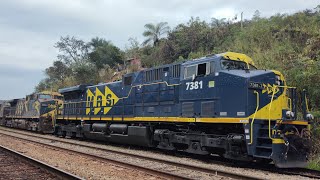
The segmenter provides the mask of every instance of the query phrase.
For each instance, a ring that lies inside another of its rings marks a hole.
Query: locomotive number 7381
[[[186,90],[193,90],[202,89],[203,87],[203,81],[196,81],[194,82],[186,82]]]

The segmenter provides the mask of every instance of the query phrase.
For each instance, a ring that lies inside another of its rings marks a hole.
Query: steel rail
[[[156,158],[147,156],[120,151],[99,147],[94,146],[92,145],[80,144],[75,142],[71,142],[51,137],[48,137],[40,136],[37,134],[31,134],[31,132],[26,132],[23,130],[18,129],[14,129],[14,130],[1,127],[0,126],[0,130],[7,131],[7,132],[16,133],[21,135],[25,135],[41,139],[49,140],[67,144],[72,145],[96,149],[94,150],[99,150],[111,153],[143,159],[157,162],[171,165],[184,168],[201,172],[207,173],[224,176],[239,179],[243,179],[245,175],[238,174],[220,170],[215,169],[196,166],[190,165],[191,164],[180,163],[163,159]],[[248,168],[251,168],[265,171],[274,172],[281,174],[290,175],[297,175],[310,178],[320,179],[320,171],[313,170],[307,169],[288,169],[290,170],[279,169],[272,167],[269,168],[257,166],[253,166],[249,165]],[[249,176],[244,179],[264,179],[263,178],[250,176]],[[318,174],[316,175],[311,175],[313,174]]]
[[[201,172],[211,174],[218,176],[220,176],[238,179],[255,179],[255,180],[259,179],[263,179],[263,178],[252,176],[239,174],[222,170],[215,169],[203,167],[195,166],[183,163],[176,162],[163,159],[156,158],[135,154],[119,151],[88,145],[85,145],[71,142],[55,139],[56,138],[41,137],[27,133],[15,132],[17,131],[4,130],[13,133],[17,133],[21,135],[25,135],[41,139],[49,140],[67,144],[72,145],[83,147],[90,148],[97,150],[103,151],[108,153],[112,153],[127,156],[142,159],[161,163],[178,167],[187,169]],[[3,134],[11,137],[25,140],[36,143],[41,144],[55,148],[59,148],[71,151],[76,151],[74,152],[83,154],[87,155],[91,155],[89,156],[94,157],[103,158],[98,156],[81,152],[79,151],[72,150],[57,146],[39,142],[28,139],[23,138],[10,135],[0,132],[0,134]],[[174,178],[183,179],[189,178],[185,177],[184,177],[179,176]],[[117,163],[117,161],[110,159],[113,163]],[[173,173],[169,173],[170,176]],[[0,129],[3,130],[2,128]]]
[[[57,177],[61,179],[74,180],[81,180],[84,178],[82,178],[70,173],[63,170],[55,167],[43,162],[33,158],[25,155],[16,151],[1,145],[0,146],[1,151],[2,151],[16,158],[34,166],[44,170]]]
[[[24,141],[26,141],[43,146],[49,147],[53,149],[61,150],[70,152],[76,154],[99,160],[105,162],[118,165],[127,168],[140,171],[148,174],[169,179],[175,179],[179,180],[188,179],[186,180],[191,179],[191,178],[184,176],[179,175],[163,171],[153,169],[141,166],[136,164],[132,164],[127,162],[120,161],[105,157],[101,157],[93,154],[83,152],[62,147],[57,146],[28,139],[15,136],[0,132],[1,135],[7,136],[16,139]]]

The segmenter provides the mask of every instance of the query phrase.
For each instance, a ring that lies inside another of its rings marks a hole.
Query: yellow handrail
[[[274,85],[273,90],[273,91],[270,104],[269,107],[269,138],[272,139],[273,139],[271,136],[271,109],[273,100],[274,98],[276,85],[275,87]]]
[[[257,100],[257,104],[255,112],[253,116],[251,124],[250,137],[250,143],[248,144],[252,144],[253,142],[253,125],[257,111],[259,107],[259,92],[255,91],[253,92],[256,94]]]

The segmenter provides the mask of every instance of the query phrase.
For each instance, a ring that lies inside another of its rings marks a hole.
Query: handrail
[[[131,87],[127,95],[122,97],[114,98],[104,99],[96,101],[99,102],[103,102],[108,100],[119,99],[119,100],[129,98],[129,97],[131,93],[133,88],[147,86],[159,84],[165,84],[167,87],[178,86],[182,84],[168,84],[168,82],[166,81],[162,81],[160,82],[155,82],[147,84],[138,84],[140,85],[131,86]],[[90,101],[84,100],[86,101],[81,101],[73,102],[63,103],[66,104],[70,104],[85,103],[83,102],[88,103],[92,102],[94,101]]]
[[[289,96],[288,98],[289,102],[289,108],[291,112],[292,110],[292,100]]]
[[[291,99],[288,95],[289,104],[289,108],[291,112],[292,111],[293,105],[292,97]],[[286,86],[282,86],[278,85],[280,86],[276,86],[280,88],[285,88],[284,91],[287,87],[287,89],[297,89],[297,87],[288,86],[284,85]]]
[[[269,129],[268,127],[269,131],[269,138],[272,139],[273,139],[271,136],[271,109],[274,97],[275,94],[275,90],[276,86],[274,86],[272,91],[273,91],[270,104],[269,107]]]
[[[251,122],[250,138],[250,144],[249,142],[250,146],[253,142],[253,125],[257,111],[259,107],[259,92],[255,90],[254,93],[256,94],[257,100],[257,104],[256,109]]]
[[[305,100],[306,110],[308,114],[309,111],[308,104],[308,100],[305,94],[305,98],[304,96]]]
[[[286,88],[293,89],[297,89],[297,87],[287,86],[283,86],[279,85],[276,87]]]

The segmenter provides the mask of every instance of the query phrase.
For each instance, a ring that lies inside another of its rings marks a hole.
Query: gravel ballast
[[[0,136],[0,141],[1,145],[5,146],[44,162],[86,179],[128,179],[132,180],[141,179],[159,179],[159,177],[153,176],[140,171],[133,170],[112,164],[86,157],[64,151],[51,148],[45,147],[31,143],[24,142],[16,139],[5,136]]]
[[[214,176],[211,174],[195,172],[190,170],[185,169],[150,161],[133,158],[116,154],[79,146],[70,145],[54,141],[57,140],[76,142],[81,145],[81,144],[108,149],[127,152],[161,159],[164,158],[172,161],[210,168],[242,174],[249,175],[265,179],[304,179],[299,176],[294,176],[282,175],[275,173],[245,168],[230,167],[219,164],[211,164],[195,159],[183,157],[183,158],[151,151],[132,149],[128,149],[128,147],[123,147],[108,145],[97,144],[89,142],[58,138],[50,135],[43,135],[37,134],[40,136],[44,136],[53,140],[45,140],[32,137],[28,138],[53,145],[77,150],[83,152],[87,152],[104,157],[112,157],[120,160],[153,168],[173,173],[182,174],[194,179],[227,179],[219,176]],[[52,164],[63,166],[63,164],[70,166],[67,170],[70,172],[80,176],[89,178],[96,177],[93,179],[121,179],[124,177],[131,179],[129,176],[133,177],[128,171],[122,172],[123,168],[108,164],[102,164],[109,167],[105,167],[99,166],[99,168],[95,167],[96,162],[91,162],[87,160],[80,160],[84,163],[77,163],[80,159],[71,155],[69,160],[61,153],[50,160]],[[12,146],[16,148],[24,149],[24,147],[20,145],[11,143],[11,139],[2,135],[0,143],[6,146]],[[106,168],[113,172],[104,177],[101,172],[101,168]],[[34,144],[26,143],[21,143],[25,146],[35,146]],[[48,153],[44,153],[41,157],[42,159],[46,159]],[[151,179],[155,177],[146,175],[143,179]],[[91,166],[93,163],[93,170],[91,171],[85,166]],[[30,132],[23,131],[22,133],[29,134]],[[23,135],[15,134],[15,136],[19,137]],[[14,133],[3,132],[12,135]],[[82,172],[76,172],[83,168]],[[142,173],[133,171],[132,173]],[[34,135],[36,134],[32,133],[30,134]],[[18,141],[17,139],[12,141]],[[141,179],[138,175],[139,179]]]

